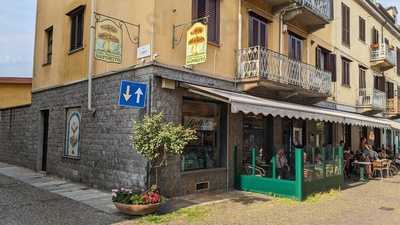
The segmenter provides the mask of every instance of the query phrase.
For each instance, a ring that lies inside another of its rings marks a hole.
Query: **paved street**
[[[151,216],[138,221],[125,221],[117,225],[152,224],[156,221],[162,221],[162,224],[181,225],[191,224],[202,225],[400,225],[400,176],[387,179],[381,181],[376,179],[365,184],[357,183],[353,183],[351,188],[348,188],[340,192],[334,191],[330,193],[317,196],[301,203],[290,200],[266,197],[265,195],[255,194],[250,194],[233,196],[225,201],[210,205],[196,207],[190,211],[184,211],[171,216],[167,215],[157,217]]]
[[[54,225],[63,224],[84,225],[119,224],[123,225],[150,224],[161,224],[184,225],[188,224],[211,225],[242,225],[282,225],[348,225],[358,224],[367,225],[395,225],[400,224],[400,196],[399,192],[400,182],[400,176],[382,180],[373,180],[366,184],[355,182],[340,192],[336,191],[318,196],[301,203],[285,199],[272,198],[264,195],[241,192],[220,193],[191,195],[169,201],[165,208],[174,209],[172,213],[160,215],[153,215],[142,218],[130,218],[117,213],[110,200],[109,193],[103,192],[53,177],[48,177],[20,167],[0,163],[0,225]],[[181,207],[199,205],[194,207],[179,209]]]
[[[103,212],[78,202],[47,191],[23,183],[2,175],[0,175],[0,225],[7,225],[62,225],[92,225],[111,224],[121,220],[121,217]]]

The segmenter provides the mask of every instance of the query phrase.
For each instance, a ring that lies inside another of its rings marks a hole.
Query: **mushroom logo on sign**
[[[109,20],[105,20],[98,23],[96,29],[96,36],[95,57],[96,59],[111,63],[122,63],[122,29],[116,25],[113,21]]]
[[[207,25],[204,24],[200,22],[196,22],[198,23],[193,24],[191,28],[189,29],[187,33],[186,56],[186,65],[193,65],[202,63],[206,62],[207,56]]]

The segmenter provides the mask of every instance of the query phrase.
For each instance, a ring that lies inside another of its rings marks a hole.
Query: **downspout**
[[[240,69],[240,51],[242,48],[242,15],[241,11],[242,9],[242,0],[238,0],[238,37],[237,50],[236,55],[237,53],[237,68],[236,75],[234,79],[235,83],[235,87],[237,87],[237,76],[239,75]]]
[[[93,66],[94,60],[94,55],[95,39],[96,19],[95,15],[96,11],[96,0],[91,0],[91,11],[90,30],[90,43],[89,50],[88,69],[88,109],[89,111],[93,111],[92,106],[92,80],[93,72],[94,64]]]
[[[228,103],[227,110],[227,125],[226,123],[227,131],[227,141],[226,145],[227,149],[226,164],[226,181],[227,185],[226,189],[228,193],[229,189],[229,183],[230,185],[229,178],[229,168],[230,170],[229,164],[230,160],[229,159],[230,155],[229,152],[231,148],[230,148],[229,144],[230,130],[230,114],[231,110],[230,103]],[[240,70],[240,56],[239,52],[242,48],[242,12],[241,14],[242,6],[242,0],[238,0],[238,41],[237,46],[238,50],[237,54],[237,76]],[[234,78],[236,86],[236,77],[235,80]]]

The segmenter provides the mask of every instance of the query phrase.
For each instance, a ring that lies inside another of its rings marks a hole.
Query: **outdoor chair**
[[[266,173],[264,169],[258,166],[255,166],[255,175],[258,176],[266,176]],[[247,164],[246,166],[245,164],[245,169],[247,174],[250,175],[252,174],[253,166],[251,164]]]
[[[383,179],[383,173],[386,169],[387,173],[388,177],[389,176],[389,172],[388,167],[386,162],[382,160],[376,160],[372,162],[373,170],[373,175],[376,176],[377,176],[377,172],[381,173],[380,174],[381,179]]]

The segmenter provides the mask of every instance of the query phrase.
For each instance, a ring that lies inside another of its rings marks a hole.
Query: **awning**
[[[348,124],[359,126],[364,126],[380,128],[391,128],[396,122],[378,118],[370,117],[354,113],[346,112],[315,107],[267,99],[257,97],[245,94],[222,90],[218,89],[187,84],[187,86],[190,92],[225,102],[231,104],[231,113],[237,113],[241,112],[247,114],[251,113],[256,115],[261,114],[266,116],[268,115],[277,116],[300,119],[304,119],[337,123]],[[398,126],[400,129],[400,124]]]

